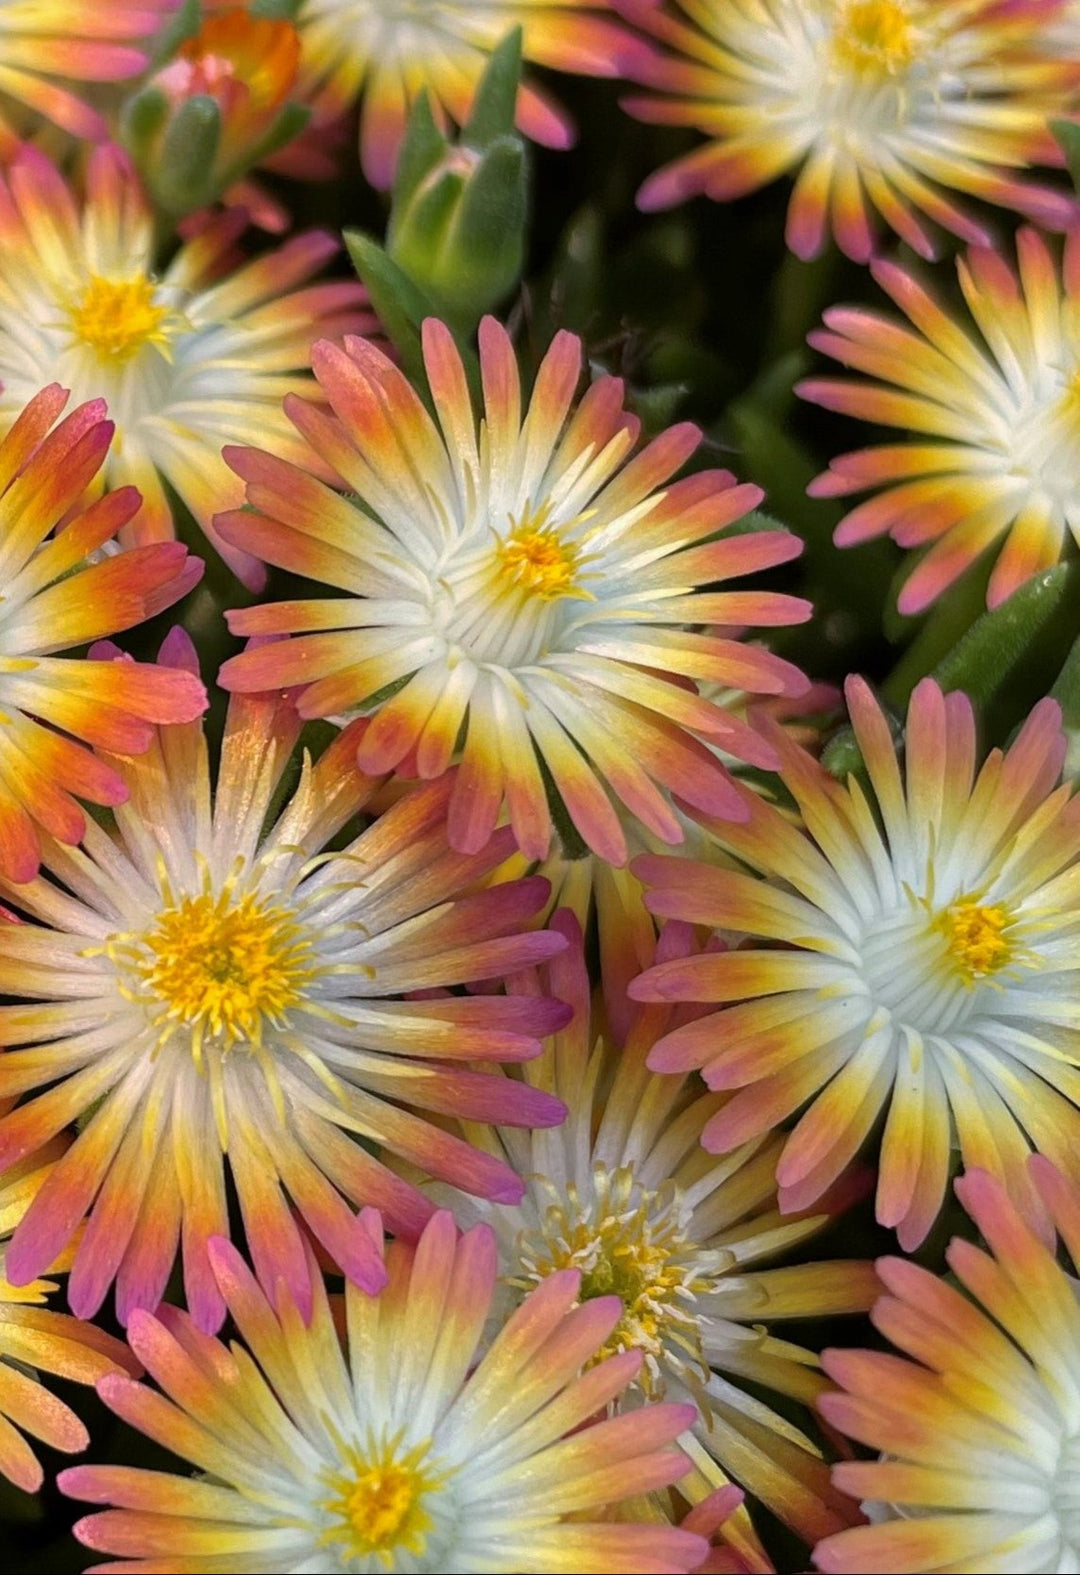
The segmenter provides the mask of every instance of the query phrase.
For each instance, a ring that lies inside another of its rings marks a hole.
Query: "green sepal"
[[[507,34],[493,51],[478,86],[469,116],[462,133],[462,142],[472,148],[483,150],[498,139],[514,133],[517,96],[521,72],[522,28],[518,26]]]
[[[436,305],[405,271],[394,262],[374,239],[358,231],[345,231],[344,239],[351,261],[367,290],[384,329],[401,357],[403,368],[412,380],[426,386],[419,328],[426,317],[439,315]]]
[[[435,121],[427,91],[423,90],[412,106],[400,152],[392,192],[391,232],[395,220],[421,183],[434,169],[447,152],[449,144]]]
[[[1080,637],[1073,644],[1049,695],[1061,705],[1063,726],[1071,730],[1080,729]]]
[[[984,710],[1061,604],[1075,577],[1075,566],[1062,564],[1029,580],[1000,605],[982,616],[933,671],[933,676],[944,691],[960,689],[967,693],[977,710]]]
[[[986,591],[992,567],[992,555],[986,555],[985,560],[972,566],[926,611],[913,617],[895,613],[895,619],[886,613],[883,632],[893,644],[908,638],[909,643],[883,685],[883,691],[895,705],[904,705],[919,679],[934,671],[985,611]],[[901,579],[906,580],[911,571],[911,564],[902,566]]]
[[[216,181],[213,173],[221,138],[221,113],[219,105],[210,95],[198,94],[185,101],[174,114],[165,130],[160,153],[151,176],[154,197],[163,208],[174,214],[187,213],[206,204],[216,196]]]
[[[120,117],[120,135],[122,144],[138,163],[149,162],[152,157],[152,145],[162,130],[170,111],[171,105],[166,95],[159,87],[148,85],[128,99],[122,107]]]
[[[447,265],[439,282],[441,291],[461,312],[477,319],[500,302],[512,289],[520,275],[524,258],[524,237],[527,208],[527,159],[523,143],[515,136],[502,136],[487,144],[479,165],[468,178],[450,231]]]
[[[442,295],[440,275],[446,271],[442,265],[455,210],[461,199],[466,177],[463,171],[444,165],[432,172],[413,196],[404,211],[392,211],[386,239],[386,254],[436,300]]]

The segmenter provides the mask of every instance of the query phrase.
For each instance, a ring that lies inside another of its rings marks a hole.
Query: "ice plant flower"
[[[17,1288],[6,1279],[4,1244],[68,1144],[60,1137],[0,1175],[0,1474],[28,1493],[41,1487],[44,1473],[22,1431],[58,1450],[75,1453],[85,1448],[90,1440],[85,1427],[73,1411],[42,1384],[36,1374],[43,1372],[89,1384],[116,1370],[137,1370],[125,1346],[98,1328],[47,1307],[48,1298],[58,1289],[54,1281],[39,1279]],[[50,1265],[53,1272],[63,1272],[67,1258]]]
[[[1080,78],[1076,59],[1047,57],[1037,46],[1038,23],[1061,0],[1027,0],[1011,8],[993,0],[678,0],[678,17],[645,0],[620,0],[619,9],[673,49],[639,75],[659,96],[631,96],[625,107],[642,120],[696,127],[711,140],[650,177],[637,196],[642,209],[664,208],[699,193],[723,201],[756,189],[789,170],[797,175],[787,220],[787,244],[802,258],[817,254],[830,227],[845,254],[864,262],[874,250],[874,213],[918,252],[931,257],[935,247],[925,219],[977,244],[989,244],[989,234],[964,208],[957,194],[1010,207],[1049,228],[1065,228],[1077,214],[1074,199],[1023,178],[1030,165],[1061,162],[1060,150],[1047,129],[1047,118],[1069,112]]]
[[[69,396],[54,383],[35,395],[0,440],[0,789],[0,875],[11,881],[29,881],[38,873],[41,836],[77,844],[87,823],[77,799],[114,806],[128,795],[122,774],[98,757],[86,745],[132,754],[146,748],[158,722],[190,722],[205,710],[206,694],[197,677],[142,664],[65,659],[57,653],[133,626],[181,597],[198,579],[203,568],[179,543],[157,544],[103,557],[101,552],[138,510],[139,495],[131,486],[107,494],[80,511],[80,500],[107,461],[113,430],[100,399],[81,405],[55,426]]]
[[[1030,1144],[1061,1164],[1072,1162],[1080,1135],[1079,911],[1073,896],[1080,876],[1080,800],[1057,784],[1066,746],[1055,701],[1040,701],[1006,753],[994,749],[977,775],[975,724],[971,701],[925,680],[915,690],[908,710],[904,773],[897,762],[888,722],[863,680],[846,685],[852,722],[869,778],[870,799],[856,778],[843,785],[771,725],[768,732],[782,758],[782,779],[801,810],[805,831],[755,797],[745,825],[712,823],[714,838],[744,865],[744,871],[649,856],[634,863],[655,913],[745,934],[749,947],[662,963],[632,983],[635,999],[708,1003],[717,1009],[666,1034],[649,1059],[660,1072],[701,1067],[710,1088],[739,1091],[707,1123],[702,1138],[709,1151],[729,1153],[807,1107],[783,1142],[777,1170],[782,1209],[806,1209],[836,1179],[884,1115],[876,1214],[909,1252],[923,1240],[944,1201],[954,1135],[966,1164],[994,1171],[1035,1218],[1043,1213],[1024,1166]]]
[[[640,63],[652,51],[612,15],[607,0],[443,0],[437,5],[416,6],[408,0],[301,0],[295,19],[302,40],[301,87],[319,120],[336,118],[361,98],[360,157],[366,179],[381,189],[391,184],[409,110],[421,91],[426,90],[437,113],[461,124],[467,120],[477,87],[494,48],[515,26],[523,27],[523,56],[527,62],[587,76],[618,77]],[[516,120],[522,133],[554,149],[569,147],[575,138],[571,120],[543,91],[527,81],[519,89]]]
[[[637,1396],[693,1402],[698,1411],[681,1444],[698,1470],[679,1492],[697,1500],[733,1476],[810,1542],[846,1523],[844,1499],[830,1488],[827,1468],[812,1440],[746,1389],[747,1382],[810,1404],[826,1385],[813,1354],[774,1335],[773,1322],[864,1310],[880,1289],[868,1263],[845,1261],[762,1268],[816,1234],[837,1210],[830,1202],[815,1216],[783,1220],[776,1209],[775,1165],[784,1140],[780,1134],[754,1138],[726,1159],[709,1159],[701,1153],[700,1134],[728,1096],[704,1092],[697,1077],[666,1078],[648,1071],[647,1056],[674,1016],[668,1007],[640,1009],[621,1050],[610,1041],[600,1012],[590,1015],[589,984],[578,926],[565,911],[551,921],[572,943],[550,966],[549,992],[574,1006],[574,1017],[540,1058],[523,1068],[523,1080],[564,1100],[570,1114],[560,1128],[525,1135],[494,1125],[464,1128],[471,1141],[527,1178],[521,1203],[509,1206],[468,1198],[452,1199],[460,1222],[488,1221],[499,1239],[505,1303],[517,1301],[539,1283],[569,1268],[582,1272],[582,1300],[611,1292],[621,1298],[622,1314],[608,1336],[602,1353],[639,1350],[645,1357],[633,1391]],[[692,941],[686,925],[667,925],[660,941],[660,958],[689,953]],[[449,1189],[438,1187],[436,1197],[449,1201]],[[540,991],[535,976],[521,987]]]
[[[823,1396],[820,1408],[835,1426],[883,1455],[876,1461],[845,1462],[834,1469],[838,1486],[883,1507],[877,1523],[828,1537],[814,1551],[817,1568],[840,1575],[873,1572],[957,1570],[1059,1572],[1080,1568],[1080,1376],[1080,1311],[1077,1281],[1022,1219],[996,1178],[975,1169],[955,1187],[989,1249],[955,1238],[945,1256],[961,1290],[916,1264],[889,1257],[877,1266],[887,1292],[871,1314],[877,1327],[903,1354],[849,1350],[826,1351],[825,1368],[844,1392]],[[1046,1160],[1031,1160],[1034,1182],[1073,1259],[1080,1264],[1080,1195]]]
[[[88,6],[84,0],[0,0],[0,156],[10,159],[22,138],[37,130],[43,119],[80,139],[97,140],[107,136],[106,120],[71,90],[70,84],[114,83],[139,75],[147,63],[147,53],[137,46],[151,38],[175,6],[176,0],[109,0],[108,4]]]
[[[876,495],[854,508],[837,528],[836,542],[843,547],[889,533],[902,547],[929,548],[905,583],[899,599],[901,613],[919,613],[983,553],[1004,542],[989,583],[987,602],[994,607],[1032,575],[1056,563],[1070,535],[1080,543],[1080,228],[1069,234],[1060,270],[1044,238],[1027,228],[1018,235],[1019,278],[1000,254],[979,247],[957,262],[960,284],[978,333],[953,317],[916,278],[896,264],[873,264],[874,277],[910,320],[910,327],[866,308],[833,308],[825,313],[825,328],[809,336],[814,346],[870,379],[811,378],[798,385],[803,398],[878,425],[902,427],[916,438],[839,456],[809,488],[814,496],[834,497],[874,489]]]
[[[280,695],[231,704],[214,793],[201,725],[165,729],[144,756],[113,761],[131,795],[116,811],[116,836],[93,824],[80,851],[52,844],[44,856],[50,875],[8,894],[29,921],[0,928],[0,990],[21,1003],[0,1008],[0,1092],[30,1096],[0,1122],[0,1164],[12,1163],[76,1119],[83,1128],[16,1230],[8,1256],[8,1276],[17,1284],[42,1271],[89,1214],[68,1283],[71,1307],[92,1316],[116,1275],[119,1316],[159,1301],[180,1243],[188,1302],[201,1328],[215,1328],[224,1311],[206,1255],[209,1236],[227,1233],[225,1154],[256,1268],[271,1289],[282,1279],[303,1308],[312,1297],[302,1239],[284,1194],[340,1268],[371,1288],[383,1273],[370,1239],[345,1201],[378,1204],[395,1231],[414,1239],[433,1209],[426,1199],[386,1169],[358,1139],[374,1143],[469,1191],[516,1200],[524,1186],[510,1170],[418,1114],[558,1122],[564,1107],[548,1094],[490,1076],[474,1064],[538,1054],[541,1036],[566,1019],[557,1001],[523,1002],[490,992],[450,996],[447,987],[492,979],[563,948],[561,936],[518,931],[546,898],[546,883],[537,879],[471,893],[512,845],[508,828],[479,856],[464,858],[449,851],[444,826],[450,779],[409,794],[337,854],[322,848],[362,808],[373,784],[354,768],[357,726],[338,736],[264,830],[264,822],[300,729],[295,709]],[[163,649],[162,661],[193,669],[195,651],[178,630]],[[403,999],[416,992],[441,991],[445,999]]]
[[[230,272],[234,245],[246,222],[242,213],[225,213],[181,247],[159,277],[155,271],[153,217],[126,155],[104,146],[90,155],[85,199],[78,202],[55,167],[37,150],[23,149],[0,181],[0,415],[12,412],[54,376],[71,388],[77,399],[106,398],[118,436],[104,472],[110,484],[135,483],[144,501],[123,539],[138,543],[171,539],[175,527],[165,484],[175,490],[232,568],[252,585],[259,581],[258,566],[217,539],[211,522],[214,511],[242,499],[242,489],[219,455],[224,442],[264,441],[296,461],[311,456],[279,410],[283,395],[312,386],[307,359],[313,337],[373,324],[357,282],[305,283],[338,247],[328,234],[308,233]]]
[[[133,1316],[131,1345],[164,1394],[129,1380],[102,1379],[98,1391],[119,1417],[191,1461],[201,1473],[197,1480],[129,1467],[88,1466],[60,1478],[67,1494],[113,1507],[79,1521],[75,1534],[89,1547],[133,1560],[109,1568],[302,1572],[691,1571],[708,1555],[705,1539],[676,1527],[605,1522],[603,1512],[613,1502],[676,1481],[690,1465],[671,1442],[689,1418],[689,1406],[665,1403],[624,1416],[602,1417],[640,1367],[640,1353],[625,1353],[580,1372],[609,1336],[621,1308],[612,1295],[575,1305],[581,1277],[572,1270],[550,1279],[515,1312],[477,1363],[477,1349],[497,1277],[494,1240],[483,1226],[459,1239],[453,1217],[443,1211],[430,1222],[414,1250],[395,1240],[387,1252],[388,1285],[376,1298],[346,1287],[345,1350],[320,1279],[309,1324],[284,1294],[273,1308],[234,1248],[220,1239],[210,1245],[219,1284],[248,1351],[208,1338],[177,1308]]]
[[[404,375],[373,345],[358,339],[316,345],[312,361],[333,416],[298,398],[286,402],[297,428],[360,500],[344,498],[276,453],[229,449],[227,460],[247,482],[250,510],[219,515],[217,531],[240,549],[334,587],[338,596],[234,611],[228,617],[233,632],[296,635],[234,657],[221,670],[224,687],[249,692],[302,683],[298,709],[306,718],[332,715],[381,698],[357,756],[362,770],[438,777],[452,761],[462,733],[461,773],[450,803],[450,842],[465,852],[485,845],[504,804],[524,855],[544,858],[553,831],[545,772],[584,844],[614,865],[626,861],[626,839],[605,787],[653,834],[672,844],[684,835],[668,792],[717,814],[745,812],[722,764],[701,739],[765,768],[775,764],[773,752],[747,724],[697,694],[693,681],[736,684],[758,694],[801,694],[809,685],[797,668],[758,647],[700,631],[701,624],[774,625],[804,621],[810,604],[775,592],[712,587],[798,555],[802,543],[782,530],[714,538],[761,499],[758,487],[736,485],[728,472],[707,471],[667,484],[700,441],[692,425],[674,426],[630,459],[640,424],[623,409],[620,379],[600,377],[573,408],[583,352],[575,335],[559,334],[544,359],[523,421],[518,366],[505,329],[488,317],[479,330],[485,413],[479,435],[461,361],[447,326],[430,318],[423,327],[425,361],[439,421],[436,426]]]

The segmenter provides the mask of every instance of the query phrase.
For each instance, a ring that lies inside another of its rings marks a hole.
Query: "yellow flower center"
[[[1013,920],[1002,907],[980,905],[968,897],[952,904],[941,916],[938,923],[948,942],[949,955],[965,982],[970,986],[978,979],[997,972],[1008,964],[1013,954],[1013,948],[1006,933]]]
[[[551,1200],[538,1231],[524,1233],[518,1245],[518,1261],[523,1273],[509,1282],[525,1291],[556,1270],[576,1267],[581,1273],[580,1301],[613,1294],[623,1301],[623,1316],[594,1361],[634,1347],[646,1354],[640,1381],[648,1396],[664,1392],[661,1359],[666,1358],[681,1367],[688,1359],[707,1375],[698,1319],[693,1307],[695,1297],[712,1289],[716,1275],[730,1265],[726,1254],[697,1249],[687,1235],[684,1204],[673,1183],[651,1193],[637,1185],[630,1165],[611,1172],[602,1164],[594,1167],[593,1197],[586,1202],[572,1182],[561,1194],[551,1183],[542,1183]]]
[[[168,341],[167,320],[171,314],[169,308],[156,302],[154,283],[142,273],[128,279],[116,281],[93,274],[82,294],[69,310],[70,327],[76,339],[90,347],[103,362],[120,363],[128,361],[146,344],[165,345]]]
[[[313,942],[297,922],[291,910],[251,895],[236,899],[230,885],[220,893],[186,897],[161,913],[149,933],[114,935],[103,950],[138,980],[138,989],[124,992],[144,1002],[148,994],[160,1007],[152,1018],[164,1042],[180,1023],[192,1030],[192,1055],[201,1063],[203,1041],[211,1037],[226,1052],[237,1044],[260,1050],[265,1023],[281,1027],[285,1012],[300,1002],[317,969],[312,958]]]
[[[386,1445],[368,1451],[348,1450],[346,1471],[334,1474],[329,1482],[334,1496],[323,1502],[322,1507],[336,1522],[320,1535],[321,1545],[335,1544],[345,1559],[365,1559],[374,1555],[387,1569],[393,1565],[397,1552],[404,1551],[419,1559],[424,1555],[433,1521],[424,1501],[440,1489],[447,1475],[425,1462],[430,1446],[429,1440],[399,1455],[400,1435]]]
[[[501,574],[530,595],[546,601],[582,594],[576,583],[580,555],[575,547],[561,539],[556,529],[544,524],[541,516],[537,521],[527,517],[497,546],[497,559]]]
[[[916,41],[904,0],[849,0],[841,8],[832,43],[835,56],[845,65],[858,71],[892,75],[907,69],[915,59]]]

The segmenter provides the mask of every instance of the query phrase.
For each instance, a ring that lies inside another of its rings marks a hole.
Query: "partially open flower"
[[[125,108],[126,141],[154,198],[167,212],[186,213],[210,203],[223,194],[253,166],[289,142],[306,124],[310,112],[296,100],[295,88],[300,56],[299,34],[288,21],[267,19],[234,7],[211,16],[182,45],[175,58],[157,72]]]

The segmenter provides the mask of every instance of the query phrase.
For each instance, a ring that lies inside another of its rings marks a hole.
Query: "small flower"
[[[952,1570],[1062,1572],[1080,1565],[1080,1308],[1077,1283],[1020,1216],[997,1179],[976,1169],[955,1184],[957,1192],[989,1249],[955,1238],[945,1256],[960,1289],[911,1262],[889,1257],[877,1265],[887,1292],[872,1310],[873,1323],[905,1356],[854,1350],[826,1351],[823,1364],[843,1392],[822,1396],[820,1408],[833,1425],[884,1455],[877,1461],[844,1462],[833,1469],[842,1489],[882,1505],[876,1523],[830,1536],[813,1553],[818,1568],[827,1572],[941,1572]],[[1080,1194],[1055,1168],[1037,1157],[1029,1163],[1035,1187],[1076,1264],[1080,1259]]]
[[[1080,228],[1069,235],[1060,272],[1045,240],[1028,228],[1018,234],[1019,279],[1001,255],[979,248],[957,262],[960,283],[979,337],[957,322],[914,277],[893,263],[873,264],[874,277],[911,321],[911,328],[863,308],[835,308],[825,313],[826,328],[809,336],[812,345],[875,381],[813,378],[798,385],[803,398],[873,423],[914,431],[920,438],[840,456],[809,489],[814,496],[834,497],[884,486],[884,490],[849,513],[836,531],[837,545],[846,546],[889,533],[902,547],[930,548],[910,575],[898,599],[901,613],[919,613],[981,555],[1005,538],[989,583],[987,603],[994,607],[1032,576],[1058,562],[1069,534],[1080,543]]]
[[[670,1403],[596,1421],[632,1380],[641,1356],[630,1352],[582,1372],[620,1314],[610,1295],[576,1307],[579,1276],[572,1271],[552,1278],[517,1310],[476,1365],[477,1346],[496,1284],[495,1242],[483,1226],[459,1238],[451,1215],[439,1213],[412,1250],[396,1240],[387,1251],[388,1285],[377,1298],[346,1286],[345,1351],[320,1279],[309,1322],[286,1296],[272,1307],[233,1248],[220,1239],[210,1245],[217,1281],[250,1352],[203,1336],[185,1313],[168,1306],[132,1318],[131,1345],[165,1395],[126,1379],[103,1379],[98,1391],[118,1416],[192,1462],[202,1474],[195,1480],[124,1466],[91,1466],[61,1474],[62,1489],[75,1497],[116,1507],[80,1520],[75,1533],[88,1547],[137,1560],[110,1566],[116,1570],[185,1567],[192,1553],[235,1572],[393,1572],[694,1570],[709,1551],[702,1537],[673,1527],[606,1523],[601,1517],[612,1502],[675,1482],[690,1464],[672,1444],[691,1408]]]
[[[105,119],[69,89],[68,84],[113,83],[138,75],[147,64],[147,53],[136,45],[149,40],[166,19],[176,0],[110,0],[106,3],[89,5],[83,0],[0,0],[0,158],[11,159],[23,137],[31,135],[44,119],[79,139],[98,140],[108,135]]]
[[[338,597],[237,610],[228,615],[233,632],[299,635],[243,653],[222,667],[223,686],[246,693],[301,683],[300,714],[320,718],[380,700],[357,757],[362,770],[438,777],[452,761],[462,733],[461,772],[450,805],[450,843],[464,852],[485,846],[504,804],[523,854],[545,857],[552,833],[547,777],[585,845],[615,865],[628,856],[624,832],[605,787],[653,834],[669,845],[683,840],[670,792],[716,814],[745,812],[726,770],[702,740],[768,768],[776,758],[753,729],[695,692],[694,681],[736,684],[756,693],[798,695],[809,687],[799,670],[763,649],[699,630],[702,624],[778,625],[804,621],[810,604],[772,591],[701,589],[788,560],[802,549],[797,538],[778,530],[718,538],[762,496],[724,472],[707,471],[667,484],[701,438],[689,423],[668,430],[631,459],[639,422],[623,410],[621,380],[601,377],[572,410],[581,368],[581,341],[562,332],[546,355],[523,421],[517,361],[505,329],[488,317],[479,331],[485,414],[479,435],[461,361],[448,328],[430,318],[424,325],[425,361],[439,419],[436,426],[406,378],[377,348],[359,339],[315,346],[312,359],[333,418],[300,400],[287,401],[288,415],[361,501],[346,499],[276,454],[231,448],[227,460],[248,483],[249,509],[218,516],[217,530],[241,549],[335,587]]]
[[[68,1284],[72,1309],[92,1316],[116,1276],[119,1316],[158,1304],[180,1245],[188,1301],[201,1328],[216,1328],[224,1311],[207,1259],[207,1239],[228,1232],[225,1154],[256,1268],[269,1288],[284,1280],[302,1307],[312,1296],[301,1238],[285,1197],[340,1268],[370,1287],[383,1272],[345,1200],[382,1207],[395,1232],[415,1239],[433,1207],[363,1146],[374,1143],[467,1190],[516,1200],[524,1186],[511,1171],[416,1112],[510,1121],[559,1121],[564,1107],[550,1095],[496,1078],[474,1064],[536,1055],[543,1035],[566,1019],[557,1001],[524,1002],[497,994],[447,995],[446,987],[500,976],[563,948],[558,935],[517,932],[547,897],[542,879],[472,891],[507,854],[512,838],[507,827],[482,855],[462,858],[446,846],[445,815],[452,779],[410,793],[337,853],[321,850],[363,806],[373,785],[354,768],[358,723],[326,750],[264,830],[264,823],[299,732],[300,720],[284,696],[231,705],[215,791],[211,791],[207,744],[200,725],[164,729],[144,756],[112,760],[131,796],[115,811],[116,835],[91,824],[82,850],[47,845],[44,862],[53,876],[7,892],[31,922],[0,927],[0,989],[24,1004],[0,1006],[0,1092],[31,1096],[0,1121],[0,1164],[12,1163],[75,1120],[83,1128],[14,1234],[7,1271],[15,1283],[41,1272],[89,1215]],[[197,663],[189,641],[177,631],[163,648],[162,661],[191,670]],[[404,999],[418,992],[444,992],[439,999]]]
[[[771,726],[768,732],[782,758],[782,779],[802,811],[804,831],[757,798],[745,825],[712,822],[713,837],[744,869],[649,857],[635,862],[654,913],[741,933],[765,945],[663,963],[633,982],[635,999],[703,1002],[720,1008],[676,1028],[657,1044],[649,1063],[661,1072],[701,1067],[710,1088],[740,1091],[709,1120],[702,1137],[708,1150],[725,1154],[805,1109],[782,1145],[777,1170],[783,1210],[808,1208],[848,1165],[884,1114],[876,1214],[909,1252],[922,1241],[943,1205],[954,1134],[966,1164],[992,1169],[1036,1218],[1042,1209],[1023,1168],[1030,1145],[1065,1164],[1080,1138],[1079,1008],[1080,914],[1072,896],[1080,870],[1080,800],[1058,781],[1066,747],[1055,702],[1039,703],[1006,753],[994,749],[977,775],[972,703],[925,680],[915,690],[908,713],[904,775],[897,764],[889,725],[865,683],[851,678],[846,689],[855,734],[870,779],[871,802],[856,778],[844,786]]]
[[[76,799],[116,806],[128,796],[122,775],[82,745],[95,745],[130,755],[147,748],[157,722],[190,722],[206,708],[206,692],[196,677],[144,664],[61,659],[56,653],[132,626],[172,604],[198,581],[203,565],[178,544],[159,544],[102,557],[101,553],[139,508],[139,494],[130,486],[105,495],[81,511],[79,503],[106,461],[114,429],[100,400],[82,404],[54,427],[69,395],[53,383],[33,397],[0,441],[0,788],[0,874],[10,881],[32,881],[41,863],[40,835],[75,844],[83,837],[87,821]]]
[[[41,1466],[19,1428],[55,1449],[71,1453],[83,1450],[90,1441],[85,1426],[72,1410],[37,1381],[37,1371],[88,1384],[118,1370],[138,1371],[126,1347],[103,1331],[70,1316],[50,1310],[46,1304],[57,1285],[41,1278],[16,1288],[6,1277],[4,1243],[68,1146],[65,1138],[57,1137],[50,1144],[0,1174],[0,1474],[27,1492],[36,1492],[44,1481]],[[53,1273],[65,1271],[70,1254],[50,1266]]]
[[[651,177],[638,194],[639,207],[661,209],[700,193],[724,201],[760,187],[787,171],[798,172],[787,221],[787,244],[802,258],[818,253],[830,226],[843,252],[862,262],[874,251],[874,212],[918,253],[930,257],[935,249],[923,218],[977,244],[989,244],[989,233],[969,215],[953,193],[1011,207],[1050,228],[1064,228],[1077,216],[1074,199],[1021,178],[1027,166],[1062,162],[1046,118],[1067,113],[1080,82],[1077,60],[1048,58],[1036,45],[1037,22],[1061,0],[1028,0],[1005,8],[991,0],[677,0],[683,21],[644,0],[620,0],[620,10],[676,51],[656,59],[638,78],[659,91],[660,97],[632,97],[627,110],[645,120],[696,127],[712,140]]]
[[[252,586],[260,583],[259,566],[218,539],[211,523],[214,511],[242,501],[242,490],[221,459],[222,443],[260,439],[297,462],[312,458],[279,411],[283,395],[313,386],[307,369],[310,343],[318,334],[371,325],[360,284],[343,280],[298,289],[338,248],[330,236],[311,232],[229,273],[234,244],[245,225],[243,213],[222,214],[180,248],[160,277],[154,271],[153,218],[128,160],[112,146],[90,154],[85,201],[78,204],[55,167],[37,150],[23,149],[0,182],[0,414],[13,411],[54,376],[72,388],[77,399],[106,398],[118,435],[105,472],[109,484],[135,483],[143,503],[124,536],[137,544],[171,539],[176,532],[166,486],[173,488],[232,568]]]
[[[587,76],[618,77],[647,57],[651,49],[613,17],[606,0],[439,0],[439,4],[419,6],[408,0],[303,0],[294,18],[302,39],[301,85],[319,120],[335,118],[361,98],[360,157],[366,179],[381,189],[391,184],[409,111],[422,89],[427,91],[437,111],[461,125],[467,121],[477,86],[494,48],[516,26],[522,26],[525,61]],[[549,147],[566,148],[574,141],[573,123],[545,92],[526,81],[518,91],[517,122],[523,134]]]
[[[609,1040],[601,1013],[592,1012],[580,931],[568,913],[551,920],[572,944],[550,967],[549,992],[574,1006],[573,1021],[524,1072],[524,1081],[563,1099],[570,1113],[560,1128],[526,1135],[495,1125],[468,1128],[471,1140],[527,1178],[522,1201],[507,1207],[453,1196],[453,1208],[463,1223],[486,1220],[498,1236],[505,1288],[499,1306],[512,1305],[550,1276],[572,1268],[582,1273],[581,1300],[614,1293],[623,1309],[601,1353],[639,1350],[645,1357],[633,1391],[638,1398],[693,1401],[699,1412],[681,1444],[696,1466],[695,1476],[679,1490],[695,1500],[734,1476],[810,1542],[847,1521],[844,1499],[833,1491],[817,1445],[745,1388],[755,1384],[808,1404],[825,1387],[813,1354],[774,1335],[773,1321],[859,1311],[870,1305],[879,1287],[869,1264],[848,1261],[762,1269],[828,1224],[836,1204],[825,1204],[816,1216],[783,1221],[776,1209],[775,1163],[784,1141],[780,1134],[750,1141],[726,1160],[709,1160],[700,1152],[701,1133],[727,1096],[705,1093],[696,1077],[668,1078],[649,1073],[646,1058],[673,1018],[668,1008],[639,1009],[621,1050]],[[660,941],[660,957],[683,956],[692,949],[686,925],[668,925]],[[449,1189],[438,1187],[438,1200],[451,1202]]]

